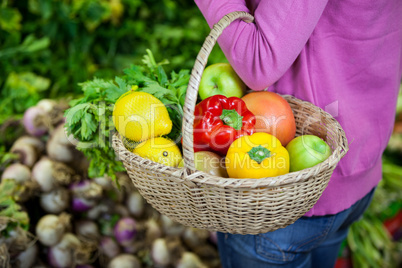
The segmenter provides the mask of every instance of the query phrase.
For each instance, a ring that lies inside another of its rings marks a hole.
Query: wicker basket
[[[312,134],[320,136],[332,147],[333,153],[327,160],[311,168],[276,177],[257,179],[236,179],[216,177],[194,169],[193,135],[194,109],[196,103],[200,79],[207,62],[208,57],[220,34],[233,20],[240,19],[250,22],[254,19],[250,14],[243,12],[235,12],[227,15],[216,24],[205,41],[198,55],[192,71],[185,102],[183,124],[183,148],[185,168],[174,168],[165,166],[140,157],[128,151],[124,146],[118,134],[113,136],[113,146],[119,159],[123,162],[126,169],[135,186],[147,201],[159,212],[184,225],[214,231],[243,234],[255,234],[267,232],[286,227],[305,214],[317,201],[328,184],[331,175],[338,162],[347,152],[348,146],[345,134],[338,122],[329,114],[310,103],[295,98],[291,96],[283,96],[289,103],[295,116],[297,131],[296,135],[307,134]]]

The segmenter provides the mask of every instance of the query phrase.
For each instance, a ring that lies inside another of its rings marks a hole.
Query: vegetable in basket
[[[272,92],[263,91],[261,92],[252,92],[241,98],[246,104],[248,108],[256,117],[256,122],[255,126],[256,132],[265,132],[278,138],[283,146],[285,146],[295,137],[296,129],[296,125],[294,115],[288,102],[283,97],[276,93]]]
[[[244,102],[240,98],[234,97],[228,98],[222,95],[214,95],[202,101],[196,105],[194,113],[195,117],[194,124],[194,151],[213,151],[222,155],[226,154],[229,147],[233,141],[245,135],[252,135],[255,131],[254,127],[256,120],[253,114],[249,111]]]
[[[249,136],[244,136],[234,141],[230,146],[225,159],[228,174],[232,178],[257,178],[271,177],[283,175],[289,172],[289,155],[286,149],[281,144],[277,138],[267,133],[259,132]]]

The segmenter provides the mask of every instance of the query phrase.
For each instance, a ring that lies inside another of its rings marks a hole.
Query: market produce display
[[[19,138],[13,148],[21,146],[28,148],[35,152],[35,157],[27,157],[19,151],[15,150],[2,158],[2,166],[6,167],[1,176],[0,191],[0,267],[159,267],[219,267],[219,259],[214,234],[210,232],[182,226],[161,215],[150,207],[134,187],[124,172],[117,174],[120,187],[113,183],[111,178],[105,176],[89,179],[87,171],[89,164],[84,155],[73,148],[74,159],[66,158],[62,161],[51,157],[52,146],[61,144],[54,142],[56,136],[67,138],[63,122],[50,127],[45,133],[36,136],[26,135]],[[62,128],[63,135],[59,134]]]
[[[3,2],[0,9],[0,173],[0,267],[207,267],[219,267],[215,233],[183,226],[160,214],[149,205],[133,185],[110,145],[115,128],[113,113],[118,99],[124,96],[144,92],[151,95],[164,105],[168,113],[165,122],[171,121],[171,128],[153,139],[163,139],[172,147],[150,150],[137,146],[142,143],[150,147],[152,140],[139,140],[121,137],[126,148],[146,159],[173,166],[184,167],[181,152],[181,128],[185,93],[190,75],[187,69],[192,67],[200,44],[210,29],[194,3],[182,0],[123,1],[119,0],[87,1],[12,0]],[[353,224],[339,256],[336,268],[365,267],[399,267],[402,262],[402,202],[400,193],[402,177],[402,94],[399,94],[394,132],[383,158],[383,179],[378,186],[371,205],[361,220]],[[289,153],[289,166],[299,163],[302,169],[318,164],[318,161],[300,161],[305,152],[313,148],[323,151],[324,146],[287,146],[295,137],[294,118],[285,100],[268,92],[246,93],[245,86],[229,65],[217,45],[209,58],[199,91],[199,101],[215,95],[241,98],[255,118],[254,131],[240,138],[256,132],[265,132],[277,137]],[[203,150],[211,146],[206,146],[194,155],[195,169],[223,178],[229,177],[226,165],[226,152],[218,154]],[[156,62],[150,50],[143,59],[145,48],[151,48],[157,58],[169,57],[170,61]],[[233,119],[233,113],[226,114],[215,119],[228,122]],[[257,145],[256,153],[266,155],[267,151]],[[170,161],[171,151],[179,160]],[[320,161],[325,161],[326,154],[320,155]],[[140,63],[144,63],[129,67],[133,63]]]

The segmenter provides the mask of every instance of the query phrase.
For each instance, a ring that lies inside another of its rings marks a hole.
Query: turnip
[[[7,246],[3,243],[0,243],[0,267],[9,268],[10,268],[10,258]]]
[[[90,200],[83,198],[77,197],[73,197],[72,200],[71,205],[71,209],[76,212],[83,212],[87,211],[91,209],[96,205],[96,201],[94,200]]]
[[[102,196],[102,187],[94,182],[89,180],[83,180],[85,181],[76,182],[70,185],[70,189],[73,197],[72,202],[72,208],[74,211],[81,212],[87,211],[93,208]]]
[[[182,238],[186,246],[190,248],[191,249],[193,249],[202,244],[206,243],[208,238],[209,238],[209,231],[190,227],[186,227],[186,228],[182,235]]]
[[[49,157],[57,161],[64,162],[70,162],[74,160],[74,152],[76,151],[74,145],[69,141],[68,136],[64,127],[64,124],[60,124],[54,131],[51,136],[46,146],[46,150]]]
[[[11,153],[18,155],[18,158],[21,163],[29,167],[32,167],[37,161],[39,156],[34,146],[27,144],[17,143],[12,146],[10,150]]]
[[[210,243],[204,243],[200,245],[192,250],[192,254],[193,253],[203,260],[204,264],[210,267],[214,267],[218,265],[220,261],[218,252],[217,251],[216,247],[212,246]]]
[[[151,218],[152,219],[147,220],[147,221],[145,224],[146,228],[145,226],[146,233],[145,235],[147,242],[155,241],[154,240],[161,237],[162,235],[162,231],[159,225],[156,220]]]
[[[75,175],[75,171],[63,163],[52,160],[45,156],[43,156],[35,165],[32,170],[32,176],[33,180],[37,181],[40,187],[43,192],[48,192],[55,189],[60,185],[68,185],[73,182],[79,179],[79,176]]]
[[[135,256],[128,254],[122,254],[117,256],[111,260],[108,266],[108,268],[141,268],[141,265],[139,261]]]
[[[54,100],[50,99],[42,99],[35,105],[39,108],[41,108],[44,112],[48,113],[52,111],[57,104],[58,103]]]
[[[200,258],[195,254],[191,252],[185,252],[180,259],[175,267],[178,268],[206,268],[209,266],[207,266],[201,262]]]
[[[82,238],[85,241],[96,241],[100,238],[100,234],[99,229],[96,223],[90,220],[86,220],[82,219],[84,220],[78,220],[74,223],[75,225],[75,231],[78,237]]]
[[[127,217],[123,218],[121,218],[116,224],[114,228],[114,236],[119,244],[123,246],[129,246],[134,240],[136,236],[137,232],[136,225],[137,225],[135,220],[131,218]]]
[[[38,222],[36,228],[36,235],[41,243],[46,246],[53,246],[57,244],[61,239],[67,229],[69,229],[70,223],[70,214],[62,213],[58,216],[50,214],[43,216]]]
[[[43,99],[38,102],[36,106],[43,109],[46,112],[50,122],[51,126],[55,126],[56,125],[64,122],[65,120],[64,116],[64,112],[68,107],[68,105],[62,101],[57,101],[50,99]]]
[[[96,205],[91,208],[86,212],[87,216],[88,219],[95,220],[99,219],[102,215],[112,213],[111,204],[110,204],[107,202],[101,202],[101,203]]]
[[[104,190],[110,190],[114,189],[114,188],[111,181],[113,180],[109,177],[105,175],[106,176],[94,178],[93,181],[97,184],[101,186]]]
[[[26,135],[19,138],[14,142],[13,146],[28,145],[33,146],[36,151],[38,154],[39,155],[43,153],[45,148],[45,143],[37,137],[29,136]]]
[[[29,168],[28,167],[24,165],[19,163],[15,163],[7,167],[4,171],[1,178],[4,179],[12,179],[16,181],[17,183],[22,184],[30,180],[31,176],[31,172]]]
[[[157,267],[164,267],[168,265],[174,265],[179,260],[182,255],[186,250],[182,244],[180,238],[176,236],[169,236],[164,238],[159,238],[153,241],[151,249],[151,257]]]
[[[66,188],[60,187],[47,193],[42,193],[40,196],[40,202],[41,206],[46,212],[51,213],[57,214],[60,213],[68,208],[70,199],[69,192]]]
[[[76,175],[74,170],[67,165],[61,162],[56,161],[52,161],[52,163],[53,171],[52,169],[53,176],[59,184],[64,185],[66,186],[78,181],[80,178],[80,176]]]
[[[12,264],[14,268],[28,268],[32,267],[36,260],[38,253],[38,247],[36,244],[32,244],[34,245],[29,246],[26,250],[18,254],[18,255],[15,259]]]
[[[0,229],[7,235],[3,236],[0,236],[0,245],[3,244],[7,245],[9,256],[15,256],[24,251],[30,246],[33,241],[33,237],[30,233],[18,226],[13,228],[9,230],[5,230],[5,228],[10,225],[7,223],[13,222],[7,217],[0,217]]]
[[[25,112],[23,118],[23,124],[25,128],[25,129],[30,135],[37,136],[41,136],[47,133],[47,132],[49,128],[45,123],[46,111],[39,107],[35,106],[28,108]]]
[[[184,231],[186,227],[173,221],[168,217],[164,215],[161,215],[160,220],[161,218],[161,223],[162,229],[166,236],[167,235],[176,236],[180,236]]]
[[[78,264],[84,264],[88,262],[90,257],[91,251],[91,247],[87,247],[87,245],[83,245],[81,241],[77,237],[71,233],[65,233],[57,244],[49,248],[48,255],[48,260],[50,265],[57,268],[65,268],[74,267]]]
[[[53,174],[53,163],[50,159],[46,157],[42,157],[35,165],[32,170],[32,178],[38,183],[40,187],[43,192],[48,192],[56,188],[58,183],[57,182]]]
[[[144,212],[145,201],[144,200],[140,193],[136,191],[134,191],[130,193],[129,194],[126,201],[126,205],[131,214],[135,217],[140,217]]]
[[[102,198],[102,187],[93,181],[89,180],[83,180],[85,181],[76,182],[70,185],[70,189],[74,197],[79,197],[89,199],[98,199]]]
[[[100,252],[109,258],[113,258],[120,254],[120,248],[116,241],[113,238],[105,236],[104,238],[103,236],[100,242]]]
[[[152,259],[156,266],[160,266],[164,267],[169,265],[172,261],[167,245],[166,240],[162,238],[157,238],[159,239],[154,240],[151,250],[151,255]]]

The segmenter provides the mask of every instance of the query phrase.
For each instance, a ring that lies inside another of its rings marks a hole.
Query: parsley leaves
[[[72,100],[70,103],[71,108],[66,111],[66,126],[68,134],[72,134],[78,142],[77,149],[82,151],[90,161],[89,172],[89,177],[95,177],[107,175],[116,180],[116,172],[125,171],[121,162],[117,160],[111,144],[112,137],[115,131],[112,118],[114,104],[121,95],[130,90],[134,90],[146,92],[151,94],[160,100],[167,107],[173,126],[171,133],[166,136],[175,141],[179,141],[181,137],[181,132],[183,113],[183,106],[188,83],[190,76],[189,70],[181,70],[177,73],[173,71],[169,77],[164,70],[162,65],[169,64],[167,60],[157,63],[155,60],[151,51],[147,50],[147,54],[144,56],[142,65],[134,65],[124,70],[124,75],[108,81],[98,78],[80,84],[83,94],[81,98]]]

